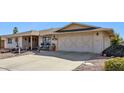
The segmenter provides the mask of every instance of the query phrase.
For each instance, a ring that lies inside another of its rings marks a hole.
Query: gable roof
[[[101,28],[101,27],[92,26],[84,24],[74,23],[70,23],[72,24],[69,24],[63,27],[57,31],[55,32],[64,32],[73,31],[86,30],[90,30],[94,29]]]
[[[93,31],[104,31],[104,32],[107,32],[109,35],[114,36],[114,33],[112,28],[102,28],[103,27],[91,26],[92,25],[80,24],[80,23],[71,23],[71,24],[69,24],[59,29],[59,30],[56,31],[58,33],[71,33],[72,32],[74,33],[74,32],[93,32]],[[74,28],[66,29],[69,28],[70,26],[76,25],[77,27]],[[79,28],[78,28],[79,27]]]

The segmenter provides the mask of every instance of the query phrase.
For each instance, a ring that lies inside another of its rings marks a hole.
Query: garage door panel
[[[66,51],[72,51],[87,52],[91,52],[92,50],[92,43],[90,37],[91,36],[77,35],[79,36],[75,35],[71,36],[67,35],[63,36],[62,35],[59,39],[58,46],[59,44],[59,50]]]

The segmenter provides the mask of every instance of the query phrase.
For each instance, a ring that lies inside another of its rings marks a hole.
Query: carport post
[[[32,36],[30,37],[31,45],[31,51],[32,49]]]

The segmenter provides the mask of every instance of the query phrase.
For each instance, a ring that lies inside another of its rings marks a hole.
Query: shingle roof
[[[61,28],[51,28],[49,29],[39,31],[39,34],[42,35],[46,35],[53,34]]]
[[[61,28],[49,28],[51,29],[40,30],[40,32],[45,31],[54,32],[59,30]]]
[[[60,30],[55,31],[58,33],[64,33],[77,32],[85,32],[98,31],[104,31],[110,34],[111,35],[115,34],[113,33],[113,29],[111,28],[105,28],[94,26],[87,25],[78,23],[72,23],[70,24],[69,24],[65,26],[64,27],[59,29]],[[87,26],[86,28],[72,29],[66,30],[63,28],[70,26],[68,25],[73,25],[74,24],[83,26]]]
[[[39,31],[26,31],[28,32],[23,32],[15,34],[3,35],[0,36],[2,37],[12,37],[21,36],[34,35],[39,35]]]
[[[86,28],[83,28],[77,29],[65,30],[59,30],[56,32],[74,32],[80,31],[84,31],[88,30],[86,31],[94,30],[99,28],[101,27],[90,27]]]

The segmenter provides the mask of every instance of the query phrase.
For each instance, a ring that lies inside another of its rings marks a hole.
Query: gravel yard
[[[85,63],[81,64],[80,66],[73,70],[74,71],[104,71],[104,62],[108,59],[110,58],[99,56],[97,56],[92,59],[92,57],[90,60],[86,60]]]
[[[73,70],[74,71],[104,71],[104,65],[105,59],[99,59],[95,60],[85,61],[87,62],[80,65],[80,66]]]
[[[3,59],[16,56],[16,54],[10,53],[0,53],[0,59]]]

